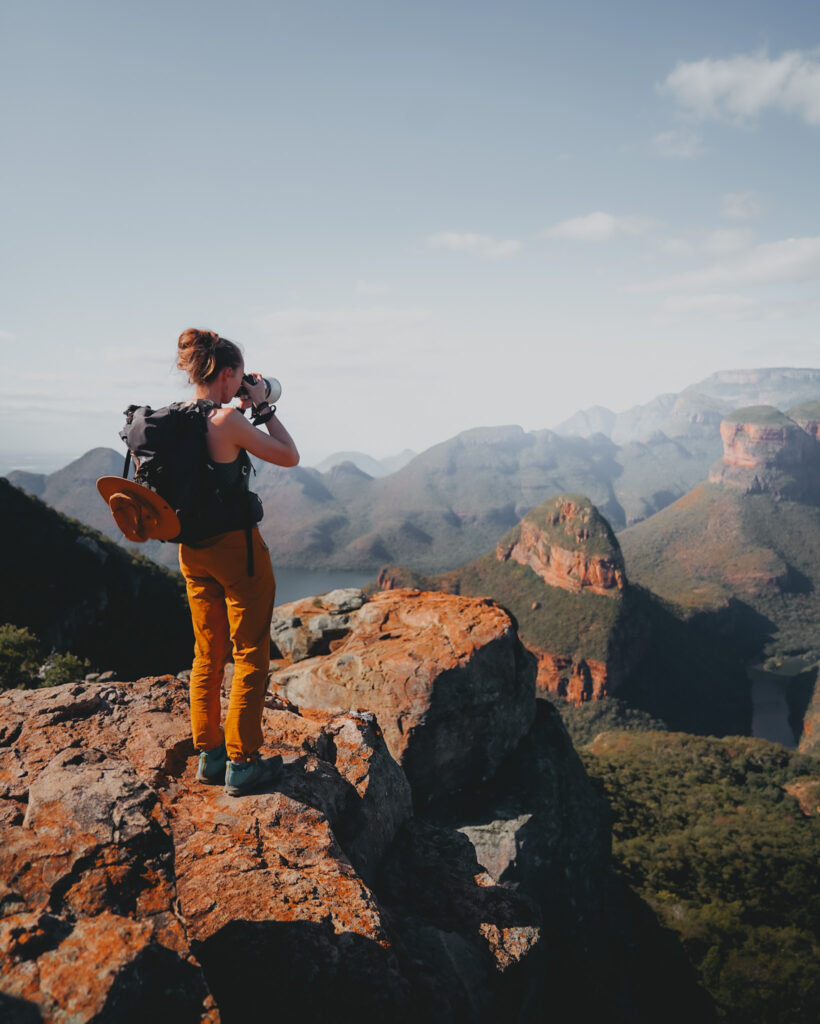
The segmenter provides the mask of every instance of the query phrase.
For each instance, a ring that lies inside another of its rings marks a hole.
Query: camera
[[[244,374],[242,380],[242,384],[237,392],[237,397],[241,399],[247,399],[250,397],[247,389],[247,385],[253,385],[262,382],[266,385],[266,391],[264,400],[271,404],[276,402],[281,395],[282,390],[279,381],[275,378],[266,378],[253,374]]]

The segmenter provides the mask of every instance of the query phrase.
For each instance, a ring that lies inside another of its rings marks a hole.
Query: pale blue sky
[[[5,2],[0,15],[3,156],[0,341],[7,371],[0,398],[0,471],[19,464],[56,466],[96,445],[117,446],[122,409],[132,401],[160,404],[188,392],[172,366],[176,337],[188,325],[212,328],[244,345],[248,366],[280,377],[285,389],[279,411],[309,461],[344,447],[382,456],[409,446],[418,450],[472,426],[516,422],[529,429],[551,426],[580,407],[600,403],[619,410],[728,367],[820,364],[820,206],[817,195],[820,118],[820,7],[802,2],[410,2],[191,3]]]

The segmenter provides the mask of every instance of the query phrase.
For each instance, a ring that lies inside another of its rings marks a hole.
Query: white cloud
[[[674,257],[721,256],[737,253],[749,248],[752,244],[753,234],[748,228],[718,228],[705,234],[697,235],[693,234],[688,237],[670,237],[659,241],[658,247],[661,252]]]
[[[658,154],[668,159],[693,159],[706,151],[698,134],[688,128],[680,128],[660,133],[655,136],[652,144]]]
[[[0,342],[10,342],[16,340],[16,337],[13,333],[2,330],[0,330]]]
[[[377,295],[386,293],[389,289],[385,286],[371,281],[361,280],[357,280],[356,289],[356,293],[364,295]]]
[[[752,233],[746,229],[721,228],[709,232],[703,242],[703,249],[708,253],[715,256],[726,255],[739,252],[749,248],[752,240]]]
[[[366,308],[343,307],[326,310],[317,310],[299,307],[284,309],[255,318],[252,324],[261,332],[278,341],[293,340],[314,340],[322,342],[355,344],[359,342],[369,344],[375,339],[387,339],[416,327],[430,320],[430,313],[424,309],[378,306]]]
[[[723,217],[730,220],[742,221],[757,218],[761,212],[761,203],[758,195],[753,189],[741,192],[733,193],[727,193],[722,197],[721,212]]]
[[[522,243],[517,240],[498,240],[490,236],[472,233],[442,232],[428,237],[427,243],[430,248],[442,248],[454,251],[471,253],[492,259],[508,257],[518,252],[522,247]]]
[[[134,364],[140,366],[147,364],[155,366],[175,366],[177,352],[174,343],[170,345],[158,346],[148,346],[144,344],[140,347],[130,348],[109,346],[90,352],[78,348],[75,353],[75,357],[79,360],[98,362],[109,364]]]
[[[820,278],[820,237],[793,238],[754,246],[726,260],[715,263],[708,267],[662,278],[634,286],[629,290],[649,292],[691,290],[804,281]]]
[[[616,233],[637,234],[650,230],[654,226],[654,222],[648,219],[632,217],[617,217],[599,210],[586,215],[568,219],[560,222],[547,229],[543,234],[548,237],[555,237],[586,241],[601,241],[611,239]]]
[[[808,124],[820,124],[820,57],[816,51],[806,52],[794,50],[773,60],[763,52],[720,59],[709,58],[692,62],[680,62],[659,87],[661,92],[670,95],[685,112],[701,120],[745,120],[753,118],[770,108],[800,117]]]
[[[724,316],[735,317],[747,315],[758,310],[760,305],[758,300],[740,294],[724,293],[709,293],[705,294],[686,294],[670,296],[664,300],[664,310],[669,313],[677,315],[684,314],[702,314],[710,316]]]

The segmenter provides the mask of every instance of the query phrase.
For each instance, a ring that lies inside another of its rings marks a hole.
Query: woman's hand
[[[245,382],[245,389],[249,395],[248,399],[242,399],[242,403],[241,408],[244,410],[253,406],[257,406],[261,404],[266,400],[267,394],[267,386],[261,374],[246,374],[254,379],[253,383]]]

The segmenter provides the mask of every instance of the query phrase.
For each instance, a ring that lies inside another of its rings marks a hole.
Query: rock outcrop
[[[723,458],[710,469],[709,481],[750,494],[767,493],[778,499],[815,502],[820,500],[820,444],[817,439],[816,425],[810,417],[805,420],[805,427],[771,406],[758,406],[739,410],[722,421],[720,429],[724,447]]]
[[[198,1021],[235,1020],[263,1004],[305,1007],[307,1019],[416,1021],[436,1009],[432,1019],[463,1019],[453,1008],[474,998],[492,1007],[505,970],[527,957],[540,935],[540,912],[530,900],[498,887],[478,866],[470,843],[413,821],[408,781],[388,752],[372,714],[288,710],[273,700],[266,712],[267,754],[280,753],[287,764],[277,785],[237,800],[196,782],[184,683],[170,676],[117,685],[92,683],[0,695],[0,815],[5,840],[0,851],[0,952],[3,1020],[25,1020],[38,1010],[47,1021],[144,1019]],[[372,889],[381,875],[385,892],[411,892],[437,859],[448,872],[425,881],[430,905],[452,904],[448,932],[417,913],[408,934],[438,944],[434,950],[406,949],[400,914],[389,912]],[[447,974],[448,991],[441,987],[444,957],[473,969],[475,986]]]
[[[808,698],[808,702],[802,717],[801,729],[798,749],[803,753],[811,754],[816,756],[820,754],[820,681],[816,681]]]
[[[564,495],[543,504],[523,518],[518,528],[500,542],[496,550],[496,558],[501,562],[511,559],[529,567],[547,584],[577,593],[582,591],[609,596],[618,596],[626,584],[626,577],[620,549],[608,524],[587,498]]]
[[[616,599],[621,597],[628,583],[620,547],[607,521],[586,497],[571,495],[559,495],[528,513],[516,528],[497,545],[495,556],[499,562],[513,561],[529,568],[548,586],[573,594],[590,594]],[[538,659],[537,688],[540,693],[556,695],[576,703],[600,699],[612,693],[624,676],[624,667],[617,643],[605,644],[600,657],[595,657],[581,644],[570,650],[565,646],[551,647],[549,636],[537,639],[528,637],[528,646]]]
[[[363,710],[376,714],[389,750],[407,774],[417,803],[427,801],[433,794],[458,791],[490,777],[528,731],[534,711],[535,664],[521,644],[511,616],[492,600],[410,590],[378,592],[365,604],[362,592],[339,592],[278,607],[271,632],[281,658],[270,678],[274,692],[297,705],[336,710]]]
[[[250,1019],[266,1006],[307,1021],[490,1024],[499,1020],[540,1021],[573,1013],[630,1024],[710,1018],[708,1005],[682,966],[682,953],[615,877],[610,864],[606,807],[585,774],[554,708],[534,700],[531,663],[490,703],[487,675],[508,673],[518,654],[506,615],[490,602],[397,592],[366,603],[356,592],[337,592],[308,606],[332,622],[292,623],[278,637],[337,633],[359,618],[346,636],[326,640],[331,649],[273,674],[334,664],[340,640],[379,667],[378,683],[392,693],[385,717],[417,716],[427,680],[431,697],[413,732],[436,736],[438,704],[455,715],[455,694],[464,706],[461,738],[448,726],[455,750],[475,767],[470,742],[478,746],[484,771],[459,790],[442,768],[438,783],[421,775],[427,815],[414,814],[410,783],[389,749],[372,712],[298,707],[275,692],[266,702],[264,755],[282,755],[284,772],[274,784],[238,799],[196,781],[186,685],[174,676],[148,677],[133,683],[90,682],[0,695],[0,1017],[8,1021],[111,1022],[146,1019],[217,1023]],[[489,729],[526,683],[522,728],[500,754]],[[434,677],[432,650],[450,666]],[[451,754],[451,777],[463,770]]]
[[[537,665],[536,687],[539,693],[545,695],[551,694],[565,699],[576,705],[592,700],[600,700],[611,694],[612,690],[616,689],[622,673],[613,673],[612,665],[589,657],[555,654],[543,651],[536,651]]]

